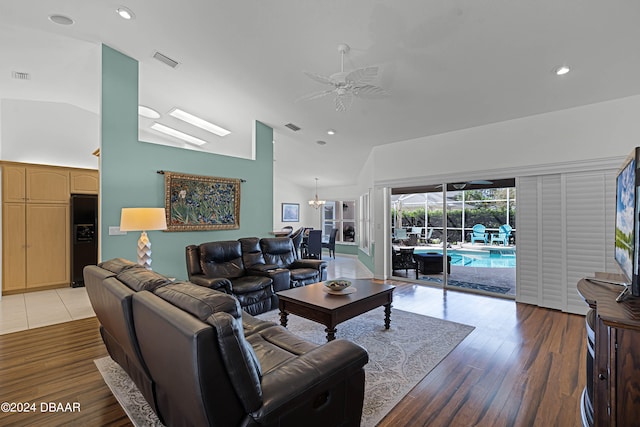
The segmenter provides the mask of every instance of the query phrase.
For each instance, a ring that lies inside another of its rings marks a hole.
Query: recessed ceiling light
[[[330,135],[335,135],[336,133],[336,131],[332,129],[328,129],[330,130],[327,130],[327,134]]]
[[[151,119],[157,119],[161,117],[160,113],[153,109],[149,107],[143,105],[139,105],[138,108],[138,114],[141,116]]]
[[[157,131],[165,134],[179,139],[191,144],[200,146],[206,144],[207,142],[203,140],[187,134],[170,127],[163,125],[156,122],[150,127]]]
[[[316,144],[323,146],[321,145],[326,145],[327,143],[328,142],[321,140],[319,140],[315,142],[318,143]]]
[[[571,71],[570,67],[566,66],[565,64],[554,69],[555,74],[558,76],[560,76],[565,75]]]
[[[135,14],[129,9],[123,6],[120,6],[116,11],[120,17],[121,17],[126,20],[131,20],[135,19]]]
[[[49,15],[48,19],[53,22],[60,25],[72,25],[75,21],[71,18],[63,15],[59,15],[58,14],[54,15]]]
[[[201,128],[207,131],[215,134],[222,137],[227,135],[231,133],[231,132],[227,130],[196,116],[186,112],[178,108],[174,108],[169,114],[174,117],[190,124]]]

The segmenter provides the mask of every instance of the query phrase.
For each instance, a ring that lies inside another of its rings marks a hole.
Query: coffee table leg
[[[281,326],[286,327],[288,322],[288,313],[284,311],[280,311],[280,322]]]
[[[335,338],[335,334],[337,331],[337,329],[335,328],[328,328],[328,326],[325,330],[325,331],[327,334],[327,341],[333,341]]]
[[[384,305],[385,317],[385,329],[389,329],[391,320],[390,318],[391,310],[391,303]]]

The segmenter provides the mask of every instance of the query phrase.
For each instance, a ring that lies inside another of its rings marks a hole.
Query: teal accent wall
[[[374,258],[375,254],[375,244],[371,242],[370,251],[370,255],[367,255],[365,252],[358,250],[358,257],[359,261],[363,263],[371,272],[375,272],[375,262]]]
[[[352,255],[357,255],[359,251],[358,246],[353,244],[349,245],[342,244],[336,243],[336,253]]]
[[[152,267],[154,271],[182,280],[187,278],[185,263],[185,247],[190,244],[197,244],[210,241],[231,240],[248,236],[266,237],[273,226],[273,129],[259,122],[255,122],[256,160],[241,159],[153,144],[138,141],[138,62],[131,58],[103,44],[102,51],[102,139],[100,155],[101,163],[101,260],[120,257],[136,261],[136,243],[139,237],[139,232],[130,232],[125,236],[109,236],[109,226],[119,226],[121,207],[164,207],[164,175],[158,174],[158,170],[213,176],[245,179],[241,186],[240,229],[230,230],[187,232],[148,231],[152,247]]]

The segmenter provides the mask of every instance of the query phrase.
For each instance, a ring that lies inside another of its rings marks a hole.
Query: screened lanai
[[[412,278],[430,284],[453,286],[480,292],[494,293],[510,297],[515,297],[516,227],[516,192],[514,178],[505,180],[479,181],[446,184],[446,193],[441,185],[391,189],[392,263],[394,276]],[[438,260],[443,264],[441,268],[433,267]],[[443,256],[446,251],[446,264]],[[444,274],[445,268],[450,273]]]

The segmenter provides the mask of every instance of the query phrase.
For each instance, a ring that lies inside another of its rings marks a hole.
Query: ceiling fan
[[[373,97],[387,95],[386,91],[380,87],[371,84],[378,75],[378,67],[374,66],[366,67],[347,72],[344,71],[344,55],[350,51],[350,47],[346,44],[339,44],[338,49],[341,55],[341,71],[333,74],[327,77],[318,74],[304,71],[304,74],[315,81],[332,86],[331,89],[326,90],[309,94],[298,99],[299,100],[313,100],[328,95],[334,94],[336,110],[340,112],[345,111],[350,107],[354,96],[363,97]]]

